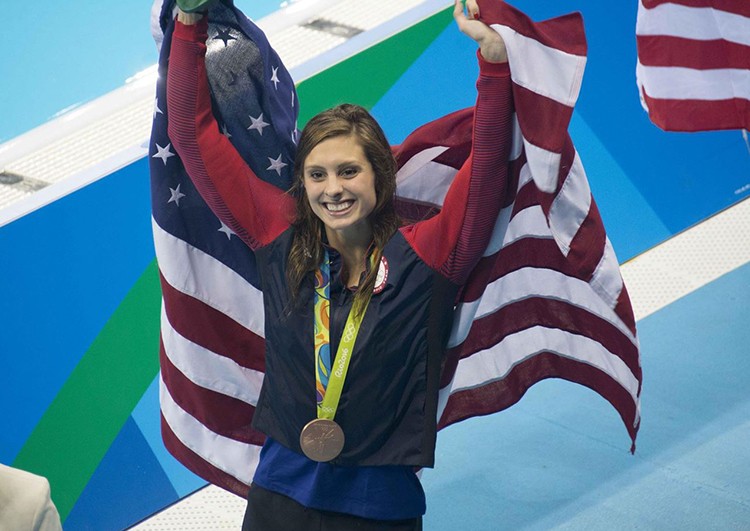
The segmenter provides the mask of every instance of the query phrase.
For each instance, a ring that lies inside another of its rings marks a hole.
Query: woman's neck
[[[345,280],[347,287],[356,287],[359,283],[360,276],[365,269],[366,255],[372,241],[372,231],[368,225],[361,230],[338,231],[332,230],[326,227],[326,235],[328,240],[328,244],[340,254],[347,274]]]

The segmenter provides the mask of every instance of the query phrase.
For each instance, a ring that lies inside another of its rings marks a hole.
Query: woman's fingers
[[[464,11],[463,1],[459,0],[455,0],[454,5],[454,18],[458,24],[462,32],[466,33],[467,23],[477,19],[480,17],[479,7],[476,0],[466,0],[466,10],[468,13],[468,19]]]
[[[454,7],[454,11],[453,15],[459,29],[463,33],[475,40],[477,40],[476,28],[474,26],[475,20],[469,20],[464,12],[464,8],[462,0],[455,0]]]
[[[455,0],[454,9],[454,17],[460,31],[474,40],[478,42],[491,31],[485,24],[474,18],[479,16],[478,7],[475,0],[467,0],[467,7],[471,18],[467,18],[461,0]],[[474,10],[472,14],[472,9],[469,5],[470,1],[473,5]]]
[[[479,7],[476,0],[466,0],[466,10],[470,19],[479,19],[480,16]]]
[[[463,6],[461,0],[454,0],[454,9],[453,16],[460,28],[463,20],[467,19],[464,14]]]
[[[504,43],[499,34],[478,19],[479,15],[479,9],[476,0],[466,0],[466,8],[471,18],[467,18],[461,0],[455,0],[454,7],[454,18],[460,31],[478,43],[483,57],[490,62],[503,62],[507,61],[507,54]]]

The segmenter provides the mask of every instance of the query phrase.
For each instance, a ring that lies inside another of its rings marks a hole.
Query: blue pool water
[[[156,63],[157,53],[150,32],[150,0],[119,2],[12,2],[1,0],[5,22],[0,38],[0,70],[2,74],[0,134],[0,142],[6,141],[47,121],[62,111],[89,101],[123,85],[126,79]],[[251,17],[258,19],[278,9],[283,0],[236,0],[235,4]]]

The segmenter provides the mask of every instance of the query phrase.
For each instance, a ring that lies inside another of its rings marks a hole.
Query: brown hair
[[[322,237],[324,229],[323,222],[314,214],[304,191],[304,163],[311,151],[320,143],[333,137],[353,135],[359,142],[375,174],[376,204],[369,217],[373,235],[375,263],[360,286],[355,297],[355,307],[359,307],[364,297],[372,292],[377,274],[383,247],[398,228],[399,220],[395,210],[394,197],[396,189],[396,162],[384,133],[375,119],[362,106],[351,104],[342,104],[317,114],[309,121],[302,132],[296,154],[294,168],[294,184],[290,192],[296,197],[296,218],[293,225],[295,231],[286,269],[287,280],[293,304],[296,299],[303,280],[308,273],[317,269],[323,260],[323,248]]]

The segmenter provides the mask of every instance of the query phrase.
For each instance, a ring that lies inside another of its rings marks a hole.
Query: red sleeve
[[[294,211],[293,199],[273,185],[262,180],[255,175],[229,141],[220,131],[212,112],[205,62],[207,23],[205,16],[197,25],[186,25],[176,22],[171,45],[167,84],[168,134],[190,177],[201,195],[218,218],[253,249],[269,243],[288,227]]]
[[[401,229],[408,242],[428,265],[455,283],[463,284],[487,247],[498,216],[506,195],[508,163],[512,138],[512,105],[510,76],[508,63],[493,64],[485,61],[478,52],[480,74],[477,83],[478,94],[473,123],[472,152],[457,174],[446,196],[440,213],[432,218]]]

